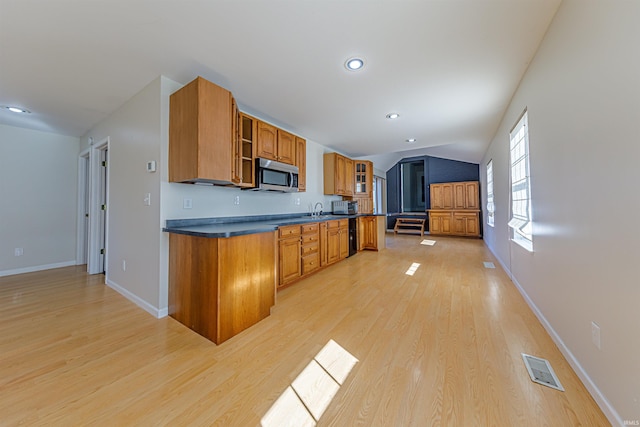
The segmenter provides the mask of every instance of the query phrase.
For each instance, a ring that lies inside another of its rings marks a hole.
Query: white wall
[[[154,160],[160,164],[162,127],[161,118],[161,78],[159,77],[144,88],[109,117],[94,127],[81,138],[84,148],[89,137],[98,142],[108,137],[110,142],[109,149],[107,263],[107,283],[155,315],[160,316],[160,261],[158,255],[161,235],[160,210],[160,172],[150,173],[146,171],[146,162]],[[143,201],[146,193],[151,193],[151,206],[146,206]],[[126,272],[122,267],[122,260],[126,260]]]
[[[0,276],[71,265],[75,265],[76,257],[77,174],[79,138],[3,125],[0,125]],[[23,256],[14,256],[14,248],[23,248]]]
[[[640,156],[640,56],[637,49],[640,36],[640,1],[606,1],[564,0],[537,54],[514,97],[481,166],[483,186],[486,182],[485,164],[493,158],[496,211],[496,227],[484,227],[485,241],[511,274],[613,424],[640,420],[640,275],[638,271],[640,228],[635,226],[635,214],[640,211],[638,163]],[[534,252],[530,253],[509,242],[507,225],[509,209],[508,133],[526,107],[528,109],[534,230]],[[597,349],[591,342],[591,321],[601,326],[602,350]]]

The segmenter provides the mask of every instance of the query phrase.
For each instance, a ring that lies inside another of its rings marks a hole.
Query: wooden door
[[[344,195],[353,196],[354,192],[355,184],[355,172],[353,159],[345,158],[345,191]]]
[[[327,225],[326,221],[319,224],[319,240],[320,244],[319,248],[320,256],[320,266],[324,266],[328,264],[328,246]]]
[[[335,154],[335,194],[340,195],[346,195],[346,158],[340,155]]]
[[[294,237],[292,238],[280,240],[279,245],[279,284],[283,285],[292,281],[301,276],[300,247],[300,237]]]
[[[465,204],[466,202],[465,208],[470,209],[479,210],[479,189],[478,182],[467,182],[465,185]]]
[[[339,242],[339,259],[346,259],[349,255],[349,237],[348,222],[346,226],[340,226],[339,237],[340,241]]]
[[[327,264],[331,264],[339,260],[341,252],[340,249],[340,232],[339,228],[328,228],[327,235]]]
[[[453,183],[453,209],[466,209],[466,183],[462,182],[458,183]]]
[[[258,120],[257,151],[257,157],[264,158],[277,161],[277,129],[276,127]]]
[[[298,188],[299,192],[306,192],[306,140],[298,137],[296,137],[296,165],[299,171],[298,174]]]
[[[277,129],[277,160],[281,162],[289,164],[294,165],[296,161],[296,140],[294,135],[280,129]]]
[[[363,223],[362,231],[363,231],[362,245],[363,249],[373,250],[377,250],[377,218],[373,216],[369,217],[362,217]]]

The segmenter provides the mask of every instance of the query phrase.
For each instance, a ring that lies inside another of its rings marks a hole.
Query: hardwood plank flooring
[[[88,276],[80,266],[0,278],[0,426],[25,425],[59,425],[142,426],[185,425],[256,426],[274,403],[331,338],[358,360],[316,425],[328,426],[605,426],[609,423],[483,242],[475,239],[437,237],[435,246],[421,245],[420,236],[387,236],[387,251],[362,252],[280,291],[271,316],[218,346],[191,331],[171,318],[156,319],[103,284],[104,276]],[[566,390],[561,392],[530,382],[521,357],[522,352],[549,359]],[[482,261],[494,261],[496,269],[485,269]],[[420,263],[412,276],[405,274],[413,263]]]

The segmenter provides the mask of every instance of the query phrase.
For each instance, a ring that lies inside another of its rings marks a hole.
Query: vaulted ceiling
[[[32,112],[20,115],[0,108],[0,123],[80,137],[160,74],[183,84],[200,75],[232,91],[242,109],[311,140],[354,157],[401,152],[430,154],[478,163],[493,136],[505,110],[562,0],[253,0],[249,1],[191,0],[0,0],[0,106],[18,105]],[[352,56],[364,58],[365,65],[360,71],[348,71],[343,64]],[[393,112],[400,114],[394,121],[384,117]]]

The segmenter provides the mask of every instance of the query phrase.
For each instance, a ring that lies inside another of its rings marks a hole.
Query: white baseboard
[[[490,246],[485,243],[485,246],[489,249],[498,261],[501,266],[510,278],[531,309],[562,353],[585,386],[611,424],[616,425],[623,426],[623,420],[615,409],[589,376],[588,374],[554,329],[517,280],[512,274],[510,270],[496,254]]]
[[[58,263],[50,264],[27,267],[17,269],[7,270],[0,271],[0,277],[27,273],[39,271],[59,268],[77,265],[75,260]]]
[[[155,317],[158,318],[166,317],[168,314],[168,308],[159,309],[155,307],[131,292],[111,280],[106,279],[106,284],[113,289]]]

